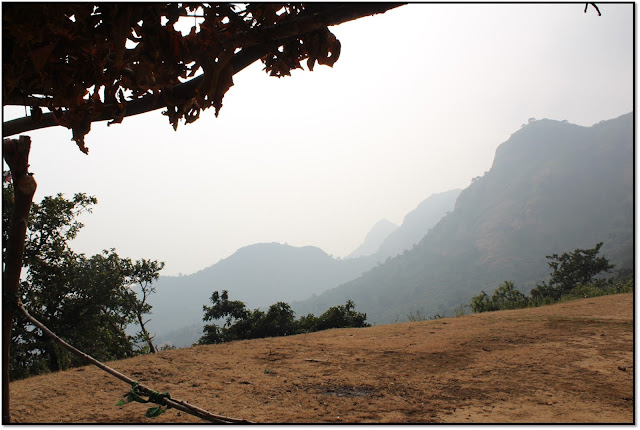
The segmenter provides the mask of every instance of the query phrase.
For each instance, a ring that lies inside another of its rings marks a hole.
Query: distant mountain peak
[[[389,235],[399,227],[397,225],[385,219],[377,222],[367,234],[363,243],[355,250],[344,258],[354,258],[371,255],[377,252],[380,246]]]
[[[454,209],[455,202],[462,189],[455,189],[453,190],[433,194],[423,201],[413,210],[406,215],[401,226],[386,237],[377,251],[376,256],[378,261],[382,261],[389,257],[392,257],[401,253],[406,250],[410,249],[422,239],[446,214]]]

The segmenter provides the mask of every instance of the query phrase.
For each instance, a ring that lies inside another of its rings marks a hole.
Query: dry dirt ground
[[[265,423],[634,423],[634,345],[633,294],[625,294],[581,300],[533,309],[476,314],[455,318],[377,326],[364,329],[341,329],[288,337],[263,339],[180,349],[108,363],[111,367],[158,391],[169,391],[172,397],[194,404],[213,413]],[[89,366],[10,383],[12,416],[16,423],[196,423],[202,420],[172,408],[153,420],[143,417],[148,405],[133,403],[118,407],[114,405],[128,389],[128,385],[96,368]]]

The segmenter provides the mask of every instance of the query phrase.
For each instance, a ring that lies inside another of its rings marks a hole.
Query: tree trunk
[[[150,353],[156,353],[156,350],[152,343],[152,338],[149,334],[145,326],[142,309],[143,309],[146,299],[147,295],[147,291],[142,283],[140,283],[143,296],[142,302],[138,302],[136,295],[133,291],[129,290],[127,295],[129,300],[130,305],[134,312],[139,323],[141,329],[141,333],[144,340],[149,346]]]
[[[9,232],[4,264],[2,284],[3,302],[3,324],[2,337],[3,347],[2,380],[2,424],[10,424],[9,371],[11,334],[14,314],[18,304],[18,292],[28,219],[33,197],[37,184],[32,175],[28,173],[28,158],[30,150],[31,141],[28,136],[20,136],[19,139],[3,139],[3,157],[10,169],[14,188],[14,208],[9,228]]]
[[[137,315],[141,329],[143,336],[149,347],[150,351],[150,353],[156,353],[156,349],[154,347],[152,343],[152,339],[149,334],[145,327],[143,319],[143,315],[139,312],[137,312]]]

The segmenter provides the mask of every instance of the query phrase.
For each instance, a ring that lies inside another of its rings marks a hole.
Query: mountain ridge
[[[253,244],[240,248],[230,256],[190,275],[174,276],[161,276],[156,284],[156,294],[148,299],[153,307],[149,329],[157,334],[156,343],[161,344],[172,344],[178,346],[187,346],[198,340],[201,331],[197,329],[202,326],[202,305],[209,305],[209,299],[213,291],[229,290],[231,299],[243,301],[249,309],[259,307],[264,308],[279,301],[290,303],[311,298],[327,290],[359,276],[386,258],[405,243],[407,247],[417,243],[439,218],[451,208],[459,189],[431,195],[405,217],[402,225],[398,227],[387,221],[383,222],[381,231],[375,232],[376,226],[380,227],[381,222],[377,223],[364,241],[357,250],[374,250],[372,254],[349,258],[334,258],[319,248],[312,246],[295,247],[275,242]],[[400,236],[394,239],[393,232],[399,232]],[[393,228],[390,234],[385,234],[385,228],[388,232]],[[262,283],[268,288],[259,288]]]
[[[444,215],[407,249],[396,255],[380,253],[385,242],[402,230],[402,225],[387,236],[376,253],[366,257],[334,259],[315,246],[291,247],[277,243],[251,245],[241,248],[229,257],[191,275],[179,277],[160,277],[157,292],[150,300],[154,308],[150,328],[160,333],[158,342],[170,331],[195,333],[197,324],[202,325],[202,305],[208,304],[212,291],[230,290],[230,299],[245,301],[248,308],[264,307],[279,301],[290,303],[298,316],[312,312],[317,315],[348,300],[355,300],[358,311],[367,312],[371,323],[385,323],[404,320],[407,313],[419,310],[425,315],[451,314],[454,307],[464,304],[482,289],[490,292],[503,280],[513,280],[524,293],[549,274],[544,255],[590,247],[600,241],[606,242],[601,252],[619,266],[633,264],[633,170],[632,117],[632,113],[588,127],[545,119],[533,122],[517,131],[497,148],[491,169],[464,190],[453,190],[430,196],[404,218],[403,225],[429,200],[438,195],[448,195],[450,208],[439,208]],[[180,321],[179,328],[171,321]]]
[[[312,246],[294,247],[289,245],[274,242],[253,244],[241,248],[228,257],[215,264],[190,275],[166,277],[161,276],[155,284],[156,293],[148,299],[153,308],[149,329],[158,334],[157,343],[169,342],[176,344],[175,340],[167,339],[167,334],[186,330],[193,333],[193,325],[202,324],[203,311],[201,306],[210,304],[210,297],[213,291],[229,290],[231,299],[243,301],[250,308],[265,307],[280,301],[290,302],[294,300],[302,300],[358,276],[374,264],[371,257],[343,260],[333,258],[319,248]],[[196,341],[193,336],[187,341],[183,342],[180,346],[185,346]],[[180,322],[178,327],[174,321]]]
[[[462,190],[460,189],[454,189],[448,191],[432,194],[404,217],[402,224],[385,238],[375,255],[378,261],[382,261],[389,257],[393,257],[411,248],[421,240],[428,232],[432,228],[449,212],[453,210],[457,198]]]
[[[603,240],[602,253],[620,267],[633,266],[633,113],[591,126],[585,127],[546,119],[533,122],[515,133],[498,147],[492,168],[459,194],[453,211],[442,218],[415,247],[371,269],[360,277],[325,292],[316,298],[293,304],[293,309],[300,314],[317,311],[348,299],[355,301],[360,311],[368,314],[369,320],[384,323],[405,320],[409,312],[420,311],[427,315],[452,314],[455,307],[465,304],[482,290],[493,291],[503,280],[513,280],[526,294],[537,282],[547,279],[549,269],[544,256],[582,248],[590,248]]]
[[[391,234],[399,228],[399,226],[385,219],[383,219],[375,224],[367,234],[362,244],[357,248],[345,257],[346,259],[375,254],[383,243],[388,237]]]

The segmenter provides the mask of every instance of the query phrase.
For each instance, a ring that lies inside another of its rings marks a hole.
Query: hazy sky
[[[335,256],[345,256],[359,246],[372,225],[385,218],[399,225],[407,213],[432,194],[464,187],[491,167],[496,148],[531,117],[557,119],[587,126],[633,111],[633,4],[598,4],[602,17],[591,6],[585,15],[584,4],[477,4],[413,4],[331,28],[342,44],[341,56],[333,68],[317,65],[314,72],[296,70],[291,77],[279,79],[266,76],[259,62],[237,74],[217,120],[212,109],[203,112],[198,122],[173,130],[160,110],[126,119],[119,125],[94,124],[86,140],[90,155],[80,153],[66,128],[51,128],[28,133],[33,140],[30,163],[39,186],[34,200],[61,192],[68,197],[81,191],[99,198],[92,214],[81,217],[85,227],[73,243],[73,249],[90,255],[114,246],[121,257],[158,259],[167,263],[163,275],[189,274],[213,264],[244,246],[262,242],[278,242],[296,246],[314,245]],[[6,109],[5,119],[25,113],[23,109]]]

